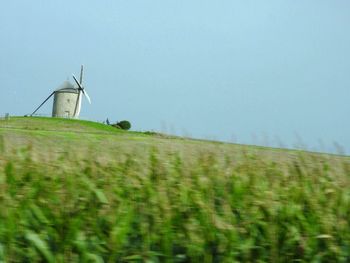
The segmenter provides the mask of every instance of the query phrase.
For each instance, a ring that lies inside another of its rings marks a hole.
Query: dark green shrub
[[[125,120],[118,122],[116,125],[120,127],[121,129],[125,130],[129,130],[131,127],[131,125],[129,121]]]

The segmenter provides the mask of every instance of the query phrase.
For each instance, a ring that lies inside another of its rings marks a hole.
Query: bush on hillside
[[[121,129],[125,130],[129,130],[131,127],[131,123],[129,121],[125,120],[121,121],[115,124],[115,125],[120,127]]]

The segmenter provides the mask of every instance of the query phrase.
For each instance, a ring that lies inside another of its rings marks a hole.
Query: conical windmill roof
[[[74,93],[78,93],[78,89],[74,87],[74,85],[70,82],[67,80],[63,82],[55,91],[56,92]]]

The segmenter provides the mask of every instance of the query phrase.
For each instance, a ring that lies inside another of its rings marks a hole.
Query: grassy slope
[[[0,121],[0,187],[2,191],[0,198],[0,255],[11,261],[15,259],[37,261],[44,257],[48,262],[53,258],[62,262],[98,259],[108,261],[149,260],[188,261],[253,261],[259,258],[264,261],[313,260],[349,260],[350,242],[349,228],[350,208],[350,163],[348,157],[202,141],[122,131],[95,122],[46,118],[18,118]]]
[[[84,158],[84,150],[89,149],[99,152],[98,157],[102,156],[108,159],[112,158],[115,152],[125,151],[129,153],[138,149],[147,150],[150,148],[159,146],[159,150],[172,151],[179,151],[183,154],[190,155],[205,151],[212,151],[216,153],[223,153],[241,155],[243,151],[261,155],[265,157],[280,163],[286,161],[291,160],[298,155],[298,151],[274,148],[252,146],[248,146],[210,141],[194,140],[177,137],[166,136],[159,134],[152,135],[139,132],[127,132],[99,123],[87,121],[53,118],[37,117],[33,118],[25,117],[14,117],[7,121],[0,119],[0,132],[3,136],[7,153],[26,145],[30,145],[34,148],[34,152],[37,157],[47,157],[47,152],[56,153],[66,152]],[[324,158],[337,159],[344,159],[340,156],[323,154]],[[313,153],[309,153],[315,156],[320,156],[321,154]]]

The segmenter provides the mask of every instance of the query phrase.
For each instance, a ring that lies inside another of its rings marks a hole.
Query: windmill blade
[[[79,89],[83,90],[83,87],[82,86],[78,81],[74,75],[75,74],[72,74],[73,78],[78,86],[79,88]]]
[[[81,104],[81,90],[79,90],[78,93],[78,95],[75,107],[73,116],[76,117],[78,117],[80,112]]]
[[[89,103],[90,104],[91,104],[91,100],[88,94],[84,88],[82,91],[83,93],[87,99]]]
[[[46,103],[51,97],[55,92],[56,91],[53,92],[40,104],[30,116],[32,116]]]
[[[80,79],[80,83],[82,86],[83,74],[83,65],[81,65]]]
[[[73,73],[72,75],[79,88],[79,90],[81,90],[87,99],[90,104],[91,104],[91,100],[89,96],[83,87],[78,81],[74,75]]]
[[[76,118],[78,118],[80,113],[81,107],[81,100],[82,98],[81,93],[83,93],[79,90],[78,96],[75,108],[73,117]]]

